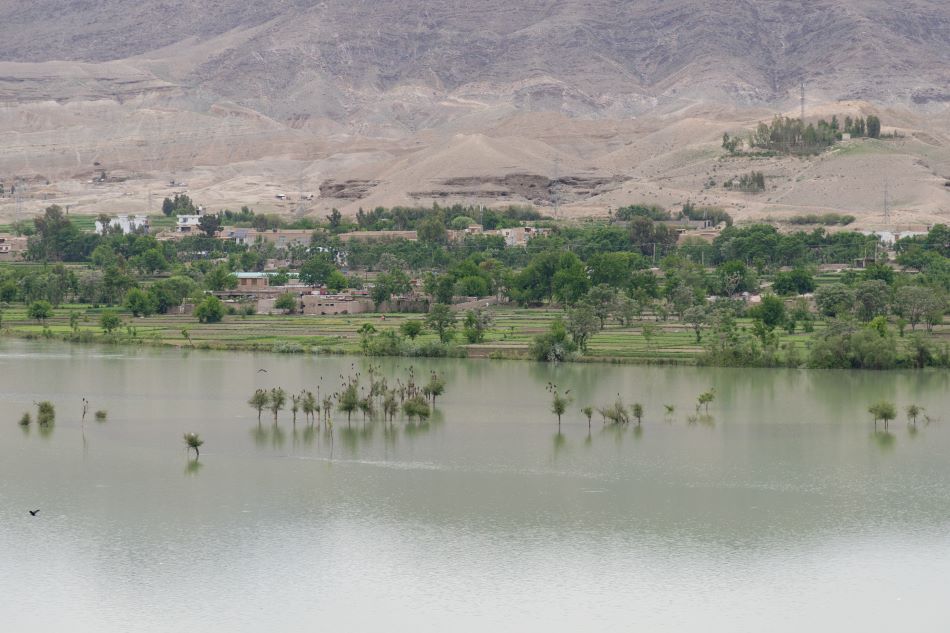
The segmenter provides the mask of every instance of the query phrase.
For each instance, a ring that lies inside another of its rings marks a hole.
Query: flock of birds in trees
[[[627,407],[618,392],[615,401],[611,404],[599,407],[588,405],[579,410],[587,419],[589,431],[594,413],[600,414],[604,425],[626,426],[635,420],[637,428],[641,427],[645,413],[644,404],[637,402]],[[561,427],[561,419],[572,401],[569,388],[562,394],[556,384],[548,382],[545,390],[552,394],[551,411],[557,418],[559,434]],[[709,404],[715,400],[715,389],[711,388],[697,396],[696,415],[690,415],[687,419],[690,424],[694,424],[700,420],[700,409],[703,409],[703,414],[708,417]],[[669,404],[664,404],[666,421],[670,420],[676,409],[675,405]]]
[[[332,414],[334,410],[346,415],[347,425],[351,425],[353,414],[360,413],[364,421],[376,419],[381,415],[384,422],[392,425],[400,411],[411,422],[418,420],[423,423],[431,416],[437,398],[445,392],[446,384],[444,379],[433,370],[425,383],[417,382],[414,368],[410,366],[405,382],[398,377],[392,385],[377,367],[369,366],[366,377],[352,366],[354,370],[349,376],[339,375],[339,387],[331,393],[325,392],[319,384],[315,393],[306,389],[296,394],[286,392],[283,388],[257,389],[248,401],[248,405],[257,411],[259,426],[265,410],[270,412],[276,426],[281,411],[289,408],[292,418],[292,423],[296,426],[298,414],[302,414],[306,423],[312,426],[322,424],[327,430],[333,427]]]

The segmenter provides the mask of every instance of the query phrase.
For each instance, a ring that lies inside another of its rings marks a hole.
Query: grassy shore
[[[101,310],[85,305],[64,305],[55,310],[55,316],[42,324],[29,319],[22,305],[4,310],[2,325],[4,335],[15,337],[64,339],[85,342],[101,342],[230,350],[249,350],[294,353],[361,354],[359,328],[368,322],[379,332],[397,328],[407,320],[424,318],[417,314],[372,314],[329,316],[283,315],[226,316],[221,323],[201,324],[193,317],[162,315],[138,318],[123,313],[123,326],[111,335],[105,335],[99,325]],[[662,363],[695,364],[703,351],[690,327],[673,320],[662,322],[648,318],[629,327],[610,324],[591,338],[587,352],[578,360],[633,363]],[[554,319],[563,314],[560,310],[500,307],[492,311],[496,321],[481,344],[468,345],[458,332],[455,341],[460,355],[476,358],[528,358],[529,345],[535,336],[548,330]],[[801,331],[791,334],[782,331],[780,343],[794,345],[804,355],[811,335]],[[941,343],[950,340],[950,327],[944,325],[935,332],[934,339]],[[427,331],[416,339],[416,343],[437,342],[435,335]],[[79,315],[75,332],[70,323],[70,312]],[[739,319],[739,327],[751,327],[751,320]],[[819,321],[815,327],[818,332],[823,326]]]

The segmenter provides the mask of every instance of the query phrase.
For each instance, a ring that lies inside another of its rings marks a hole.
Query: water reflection
[[[872,436],[875,442],[880,449],[885,452],[893,451],[896,444],[896,436],[892,433],[888,431],[875,431]]]
[[[198,474],[200,470],[204,467],[203,463],[196,459],[189,459],[184,470],[184,474],[187,476],[194,476]]]

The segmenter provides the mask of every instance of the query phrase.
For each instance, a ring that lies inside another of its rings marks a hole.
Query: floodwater
[[[434,369],[446,377],[448,388],[427,425],[387,424],[334,414],[333,436],[283,412],[276,427],[245,404],[255,387],[336,390],[342,374],[368,371],[370,359],[103,348],[5,340],[0,343],[0,624],[4,631],[315,631],[628,631],[947,631],[950,622],[950,374],[701,369],[582,365],[551,367],[523,362],[385,359],[373,361],[392,382],[412,364],[421,379]],[[611,404],[617,394],[646,406],[642,429],[605,427],[595,412],[591,432],[579,408]],[[17,419],[39,399],[55,402],[58,417],[52,429],[18,426]],[[893,399],[902,410],[887,434],[875,433],[866,407],[879,398]],[[559,433],[545,386],[551,380],[574,398]],[[181,434],[196,431],[206,440],[197,465],[186,452]],[[712,386],[717,391],[708,416],[695,417],[695,396]],[[902,411],[914,401],[934,419],[909,428]],[[83,396],[92,403],[85,423],[80,422]],[[98,408],[109,410],[106,423],[91,417]]]

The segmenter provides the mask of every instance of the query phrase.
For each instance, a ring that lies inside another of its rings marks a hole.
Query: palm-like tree
[[[188,450],[195,450],[195,460],[199,459],[200,453],[199,449],[203,444],[204,442],[197,433],[185,433],[183,438]]]

